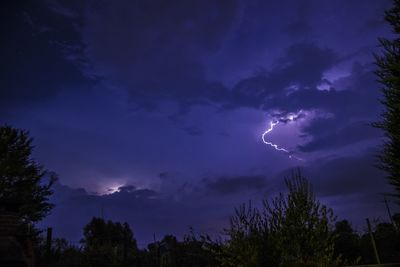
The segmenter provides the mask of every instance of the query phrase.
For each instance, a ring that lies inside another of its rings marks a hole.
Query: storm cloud
[[[390,6],[390,1],[320,1],[316,0],[250,1],[106,1],[41,1],[15,1],[5,4],[1,11],[4,28],[0,51],[3,61],[0,74],[0,123],[29,130],[35,146],[34,158],[47,168],[58,173],[60,180],[54,190],[55,209],[43,224],[76,241],[84,224],[93,216],[103,215],[107,218],[129,222],[140,240],[147,241],[165,233],[183,233],[190,225],[216,232],[224,226],[234,206],[248,200],[271,196],[284,189],[282,179],[297,167],[301,167],[314,183],[317,193],[343,216],[380,215],[380,193],[389,191],[383,173],[374,167],[374,156],[382,141],[382,133],[370,125],[377,120],[382,108],[379,101],[381,95],[375,75],[374,54],[379,52],[377,37],[392,37],[383,17],[384,10]],[[262,142],[262,135],[270,126],[271,120],[280,122],[269,134],[268,140],[288,149],[290,154],[275,150]],[[290,113],[302,115],[295,120],[286,118]],[[75,216],[66,218],[73,209]]]

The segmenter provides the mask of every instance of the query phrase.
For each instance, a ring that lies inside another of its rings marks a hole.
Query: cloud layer
[[[35,146],[34,158],[59,174],[61,183],[55,190],[56,209],[45,223],[62,225],[60,233],[77,238],[79,230],[92,214],[98,216],[103,206],[107,217],[130,222],[142,240],[148,240],[154,232],[178,232],[190,225],[204,226],[202,230],[219,228],[235,205],[250,198],[259,198],[266,193],[272,195],[282,188],[281,179],[286,170],[301,165],[311,177],[322,197],[346,215],[353,216],[357,199],[364,202],[357,214],[379,212],[379,208],[364,203],[377,200],[377,194],[386,190],[383,174],[374,169],[371,149],[376,150],[380,143],[382,133],[371,127],[370,123],[377,120],[381,110],[379,86],[375,81],[373,52],[379,52],[377,37],[392,36],[381,15],[391,1],[322,1],[312,0],[290,1],[160,1],[32,1],[7,3],[1,13],[2,25],[6,25],[0,50],[2,56],[0,100],[0,122],[30,130]],[[269,135],[270,139],[300,156],[304,161],[296,161],[262,143],[261,136],[271,121],[301,110],[302,117],[294,121],[282,121]],[[77,210],[70,227],[63,223],[71,210]]]

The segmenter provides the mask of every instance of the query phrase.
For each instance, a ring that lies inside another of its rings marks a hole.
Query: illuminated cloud
[[[298,112],[294,113],[289,113],[284,116],[276,117],[276,115],[275,114],[275,119],[270,121],[270,125],[268,129],[262,134],[262,139],[263,143],[270,146],[274,149],[288,154],[289,159],[303,160],[301,158],[296,155],[293,151],[289,151],[288,149],[281,147],[269,141],[267,141],[267,135],[274,130],[274,127],[281,123],[283,124],[287,124],[293,122],[294,122],[300,119],[305,118],[306,114],[304,111],[300,110]]]

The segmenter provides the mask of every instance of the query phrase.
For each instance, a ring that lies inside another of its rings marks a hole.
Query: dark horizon
[[[391,5],[391,0],[357,1],[251,1],[178,1],[167,3],[157,0],[148,2],[116,1],[42,1],[16,1],[3,5],[2,14],[4,29],[1,47],[3,62],[0,95],[0,125],[7,124],[29,131],[34,140],[34,158],[59,176],[51,200],[55,205],[50,215],[39,223],[40,227],[53,227],[55,236],[68,238],[73,244],[81,238],[83,226],[94,216],[129,223],[140,246],[152,242],[154,233],[159,239],[166,234],[183,235],[192,227],[199,233],[218,234],[226,226],[234,208],[245,202],[260,203],[261,197],[271,198],[284,189],[284,180],[298,166],[312,183],[319,200],[333,209],[340,219],[349,219],[358,230],[365,229],[365,218],[389,220],[382,194],[393,192],[383,172],[376,167],[376,155],[381,151],[383,132],[370,125],[378,120],[382,111],[380,86],[377,81],[374,54],[380,52],[378,37],[392,37],[390,26],[384,21],[384,13]],[[393,213],[399,208],[390,202]]]

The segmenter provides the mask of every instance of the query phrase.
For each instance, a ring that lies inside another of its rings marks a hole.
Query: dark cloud
[[[332,196],[339,197],[347,195],[357,195],[361,194],[372,199],[377,195],[387,192],[391,190],[385,178],[385,174],[375,166],[377,162],[376,156],[376,152],[372,151],[366,151],[363,155],[350,157],[340,157],[329,160],[321,160],[308,167],[307,171],[313,182],[319,196]]]
[[[122,204],[127,201],[131,201],[134,199],[142,200],[145,201],[151,199],[155,199],[160,197],[159,193],[153,190],[147,189],[138,189],[137,190],[135,186],[122,186],[124,187],[119,187],[117,191],[109,194],[103,195],[100,197],[106,200],[111,199],[109,200],[115,201],[115,204],[120,202]]]
[[[77,242],[80,240],[83,226],[88,223],[93,216],[109,219],[128,221],[135,230],[141,231],[145,228],[145,221],[150,217],[153,210],[155,215],[165,208],[161,201],[149,199],[157,193],[144,194],[139,190],[122,190],[112,194],[106,195],[92,195],[80,190],[73,189],[57,183],[54,188],[54,194],[50,200],[56,205],[51,214],[42,224],[52,226],[57,236],[66,237],[73,242]],[[145,232],[139,234],[135,231],[136,237],[140,240],[147,238]],[[157,219],[153,217],[153,223],[157,225]],[[120,217],[123,212],[125,216]],[[149,213],[145,213],[146,209]]]
[[[86,22],[83,31],[83,39],[87,46],[86,55],[94,67],[93,71],[106,77],[111,81],[127,90],[135,104],[142,105],[147,103],[149,96],[154,101],[165,99],[172,99],[181,103],[196,103],[206,100],[219,88],[205,80],[202,58],[217,50],[235,18],[237,7],[236,1],[224,1],[220,2],[208,1],[176,1],[167,3],[163,1],[119,1],[106,3],[92,7],[86,15]]]
[[[337,55],[330,49],[322,48],[313,43],[299,43],[291,46],[286,50],[284,55],[276,60],[271,70],[267,71],[262,71],[250,77],[238,81],[222,100],[222,106],[226,109],[232,109],[242,107],[250,107],[260,109],[269,110],[279,108],[289,111],[297,111],[302,108],[308,108],[300,101],[294,100],[292,95],[297,93],[310,92],[314,93],[318,92],[316,87],[324,81],[323,73],[335,65],[339,59]]]
[[[189,135],[194,136],[200,136],[204,134],[203,130],[198,127],[194,126],[189,126],[184,128],[185,132],[187,132]]]
[[[0,52],[2,57],[0,99],[0,120],[31,131],[36,148],[34,156],[49,169],[56,171],[68,186],[84,186],[87,191],[57,184],[53,200],[56,205],[52,215],[44,221],[62,236],[79,240],[83,226],[93,216],[129,222],[140,240],[147,241],[164,233],[182,233],[190,225],[222,229],[221,223],[234,205],[266,192],[273,194],[283,189],[282,175],[272,180],[276,172],[298,164],[304,165],[320,195],[342,210],[344,215],[362,215],[369,210],[379,212],[378,208],[367,203],[376,201],[377,192],[386,191],[382,174],[372,167],[373,161],[368,151],[364,156],[353,156],[370,143],[379,139],[379,133],[367,125],[380,113],[378,85],[375,81],[372,52],[376,51],[377,36],[391,36],[379,17],[391,1],[320,1],[316,0],[282,1],[164,1],[160,0],[142,1],[70,1],[14,1],[5,5],[1,11],[4,28]],[[271,117],[281,121],[279,128],[270,138],[283,146],[296,147],[301,140],[293,135],[300,133],[304,143],[297,147],[305,154],[302,162],[292,161],[286,155],[263,145],[260,136]],[[298,120],[292,124],[284,116],[303,110]],[[5,111],[19,113],[9,121]],[[89,193],[94,191],[110,194],[101,196]]]
[[[373,72],[373,66],[370,64],[362,65],[356,62],[349,73],[344,77],[335,82],[326,90],[319,90],[314,82],[314,86],[299,86],[297,89],[285,94],[278,95],[266,101],[265,108],[271,109],[275,108],[287,110],[312,109],[319,109],[341,115],[346,114],[347,116],[358,117],[376,115],[379,108],[377,101],[380,95],[377,82]],[[310,73],[304,76],[314,77],[314,81],[318,83],[323,81],[323,75],[324,71],[308,70],[304,71]],[[337,86],[340,88],[335,88]]]
[[[354,196],[366,199],[370,198],[371,200],[384,193],[389,193],[393,190],[385,178],[386,174],[377,167],[378,160],[376,156],[378,152],[376,148],[371,148],[367,149],[362,149],[359,153],[352,155],[333,155],[329,157],[319,158],[302,166],[294,168],[286,169],[276,175],[275,179],[271,180],[270,184],[275,186],[274,191],[281,191],[285,190],[282,179],[292,177],[298,170],[312,183],[315,192],[318,198],[328,198],[337,199]],[[357,205],[357,203],[347,203],[348,206]]]
[[[294,2],[295,8],[293,9],[297,12],[291,18],[291,20],[289,24],[286,28],[287,32],[292,35],[297,36],[305,36],[312,31],[312,27],[309,23],[311,13],[312,1],[308,0],[302,0]]]
[[[28,54],[33,56],[26,65],[15,60],[15,53],[8,53],[13,66],[27,66],[27,71],[7,68],[12,74],[7,77],[13,77],[18,73],[31,76],[18,80],[29,85],[19,85],[12,79],[18,90],[6,90],[3,99],[33,99],[42,92],[46,95],[57,92],[61,87],[81,87],[89,81],[85,78],[96,75],[128,91],[134,104],[154,110],[159,100],[171,99],[178,102],[181,107],[179,113],[187,113],[192,105],[216,103],[226,108],[251,107],[269,109],[275,107],[292,109],[303,106],[312,108],[330,101],[320,101],[323,94],[312,90],[323,81],[323,73],[338,62],[338,56],[332,49],[324,48],[312,42],[304,41],[290,45],[269,71],[242,79],[231,89],[226,87],[219,81],[209,81],[205,74],[207,68],[204,59],[211,56],[223,47],[225,39],[235,30],[238,36],[243,31],[255,30],[262,26],[257,12],[266,11],[271,12],[276,7],[258,2],[252,5],[244,5],[242,13],[238,11],[240,5],[234,1],[216,3],[211,1],[188,2],[182,1],[166,4],[161,1],[143,2],[120,1],[114,2],[104,1],[100,3],[87,2],[86,9],[74,2],[27,8],[33,15],[29,15],[30,21],[34,21],[34,25],[46,25],[46,31],[23,42],[10,38],[10,42],[21,44],[28,42],[38,50]],[[298,19],[305,22],[315,3],[311,1],[300,1],[298,5]],[[32,29],[32,23],[14,18],[20,25],[16,29],[23,28],[18,36],[27,36]],[[49,21],[39,22],[34,20],[35,10],[48,10],[40,17],[44,17]],[[251,18],[256,19],[251,25],[256,27],[245,27],[243,23]],[[294,92],[288,100],[287,96],[293,86],[302,89]],[[14,9],[24,14],[22,7]],[[51,69],[41,69],[42,66],[51,66]],[[86,66],[78,68],[79,62]],[[66,60],[72,56],[75,60]],[[259,28],[258,35],[263,32]]]
[[[166,196],[149,189],[134,189],[134,186],[125,186],[120,188],[120,190],[114,193],[103,195],[92,195],[80,189],[73,189],[67,186],[57,183],[54,187],[54,194],[50,200],[56,205],[50,216],[40,223],[41,227],[49,226],[53,227],[55,236],[65,237],[73,243],[78,244],[81,238],[84,225],[88,223],[93,216],[99,217],[103,217],[108,220],[120,221],[129,223],[139,243],[139,245],[143,247],[153,240],[154,235],[159,238],[166,234],[174,234],[181,237],[189,231],[189,227],[192,226],[198,231],[206,231],[210,233],[218,233],[222,227],[213,213],[213,209],[209,207],[218,207],[217,203],[212,204],[205,201],[199,201],[199,199],[187,198],[178,201],[170,196]],[[210,220],[214,222],[214,225],[210,224]]]
[[[271,77],[277,77],[278,80],[282,79],[288,81],[293,84],[303,88],[315,88],[322,80],[322,74],[328,69],[332,67],[337,60],[337,57],[331,49],[322,48],[312,43],[307,43],[303,44],[297,44],[292,46],[286,51],[286,55],[278,61],[281,65],[277,71],[271,73]]]
[[[305,70],[311,73],[307,75],[301,75],[301,77],[315,77],[312,79],[307,79],[299,84],[294,91],[284,93],[286,90],[281,90],[265,98],[264,109],[273,111],[269,115],[276,117],[275,109],[285,111],[277,114],[288,114],[289,111],[295,112],[299,110],[314,110],[319,115],[301,129],[303,137],[307,137],[312,140],[298,147],[304,152],[307,152],[330,148],[336,148],[355,143],[367,139],[380,137],[379,132],[373,129],[370,124],[377,119],[380,111],[379,104],[380,91],[374,75],[372,66],[369,64],[363,65],[355,63],[349,73],[344,77],[337,80],[330,85],[330,88],[323,90],[318,89],[317,84],[323,81],[323,71],[317,70]],[[249,88],[260,88],[262,85],[265,89],[269,84],[267,77],[264,81],[257,86],[249,86]],[[285,88],[281,83],[280,88]],[[307,80],[312,81],[307,84]],[[290,78],[288,81],[295,80]],[[300,71],[293,71],[296,73]]]
[[[89,79],[83,75],[80,68],[79,59],[82,55],[83,47],[80,41],[80,35],[76,27],[79,21],[74,19],[58,15],[53,12],[41,1],[14,1],[3,5],[1,12],[1,24],[5,26],[2,31],[2,39],[0,50],[2,61],[0,73],[0,79],[2,83],[0,93],[0,111],[4,112],[9,109],[14,110],[18,107],[35,103],[40,103],[47,100],[63,89],[84,88],[93,84],[93,80]],[[76,59],[68,59],[69,55]]]
[[[236,176],[234,177],[219,177],[213,180],[205,179],[203,180],[205,193],[208,193],[220,195],[225,195],[241,193],[248,191],[256,191],[263,190],[268,185],[264,176]]]
[[[233,88],[225,87],[220,80],[209,81],[206,76],[208,59],[225,49],[228,41],[247,53],[251,47],[242,46],[240,39],[267,46],[269,37],[275,33],[274,27],[265,22],[271,19],[267,14],[273,14],[278,10],[283,10],[287,16],[294,19],[287,28],[300,27],[296,32],[304,32],[315,15],[316,1],[297,1],[294,7],[289,3],[284,2],[271,4],[264,1],[256,1],[252,4],[224,1],[216,3],[212,1],[177,1],[167,4],[162,1],[147,1],[131,2],[126,0],[77,3],[79,1],[65,2],[61,1],[50,4],[46,2],[14,7],[5,18],[16,23],[5,46],[20,48],[5,53],[11,64],[6,64],[12,81],[6,87],[18,87],[18,90],[6,90],[3,99],[33,99],[42,93],[46,95],[54,93],[61,87],[84,87],[88,77],[98,76],[107,82],[123,88],[129,92],[133,103],[154,110],[157,102],[167,99],[177,101],[183,107],[180,112],[187,113],[192,105],[216,103],[228,108],[234,108],[246,106],[268,109],[274,106],[285,107],[284,103],[272,105],[271,101],[282,102],[288,92],[290,86],[296,86],[302,89],[313,89],[323,80],[322,73],[338,62],[337,53],[331,49],[304,38],[297,40],[297,44],[290,43],[283,57],[278,60],[270,71],[245,78],[239,80]],[[324,12],[333,12],[331,4],[324,3]],[[26,79],[14,79],[19,73],[26,75]],[[26,51],[25,43],[30,43],[32,51]],[[34,27],[37,34],[32,37],[30,33]],[[299,101],[304,104],[305,93]],[[375,9],[383,9],[385,5],[380,5]],[[22,56],[17,56],[21,51],[25,51]],[[17,84],[15,80],[27,84]],[[30,55],[28,62],[25,55]]]
[[[190,225],[198,231],[205,231],[219,234],[228,221],[228,216],[232,213],[234,206],[251,198],[258,205],[261,198],[269,199],[279,192],[285,192],[284,178],[290,178],[293,168],[280,173],[275,179],[266,180],[265,175],[226,176],[203,179],[192,187],[190,193],[182,191],[169,193],[156,191],[149,189],[138,189],[134,185],[121,186],[117,192],[105,195],[92,195],[81,189],[75,189],[56,183],[51,201],[56,205],[51,215],[42,222],[40,226],[52,226],[57,236],[67,237],[72,241],[81,239],[83,226],[94,216],[120,221],[127,221],[131,226],[141,246],[152,241],[154,232],[158,238],[168,233],[173,233],[180,237],[188,231]],[[328,159],[320,159],[304,167],[302,171],[312,183],[317,196],[321,202],[334,209],[335,214],[343,218],[352,219],[356,226],[362,225],[364,215],[382,216],[382,194],[391,190],[381,171],[374,167],[375,160],[373,151],[367,151],[362,155],[350,157],[344,156]],[[173,174],[164,173],[159,176],[172,178]],[[222,201],[228,197],[228,201]],[[184,183],[182,188],[188,184]]]
[[[364,121],[353,123],[348,124],[343,127],[343,123],[334,119],[333,126],[329,126],[325,129],[324,134],[316,134],[309,130],[307,131],[313,136],[313,140],[308,142],[303,145],[299,145],[298,148],[303,152],[308,152],[325,149],[336,149],[344,146],[358,143],[368,139],[378,139],[381,135],[380,131],[372,127],[371,122]],[[327,121],[331,122],[333,120],[328,118]],[[334,125],[335,121],[338,124]]]
[[[360,154],[352,156],[338,155],[335,157],[319,159],[309,163],[300,169],[302,173],[312,184],[317,197],[321,202],[334,210],[335,214],[341,219],[348,219],[353,222],[357,229],[364,228],[365,217],[380,217],[386,219],[385,207],[382,201],[384,194],[393,192],[393,188],[389,184],[385,177],[385,173],[377,168],[376,149],[364,151]],[[274,191],[285,191],[282,178],[290,178],[294,169],[289,169],[280,173],[271,184],[275,184]]]
[[[132,185],[124,185],[126,186],[122,186],[118,187],[118,192],[124,192],[128,193],[132,192],[136,190],[136,187]]]

